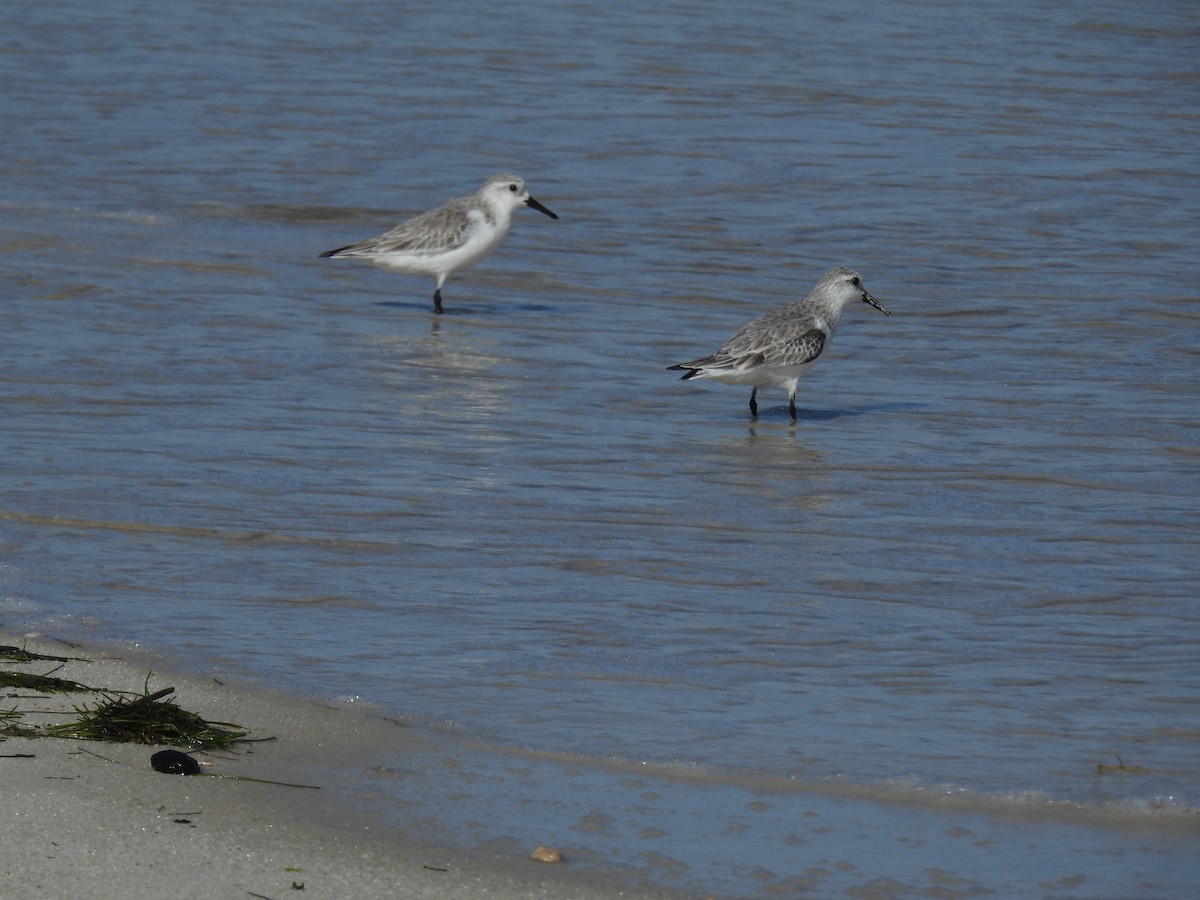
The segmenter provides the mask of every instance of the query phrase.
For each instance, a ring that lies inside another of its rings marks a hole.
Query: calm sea
[[[867,2],[629,3],[65,2],[9,9],[0,41],[0,409],[0,626],[161,648],[192,669],[221,671],[402,718],[446,746],[416,779],[371,780],[362,792],[405,804],[407,823],[481,847],[552,841],[628,865],[628,878],[733,897],[990,888],[1005,896],[1184,895],[1200,878],[1200,552],[1200,54],[1200,11],[1193,2]],[[760,392],[761,418],[749,421],[746,389],[681,382],[663,367],[710,352],[750,318],[805,294],[829,266],[855,266],[893,318],[856,304],[800,393],[801,421],[790,424],[783,391]],[[493,172],[517,171],[559,222],[524,209],[497,255],[444,288],[447,316],[430,314],[432,281],[316,257],[477,187]],[[479,775],[469,809],[444,800],[464,765]],[[413,767],[380,748],[381,768]]]

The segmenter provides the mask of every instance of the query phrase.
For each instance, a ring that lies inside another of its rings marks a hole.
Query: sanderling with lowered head
[[[752,416],[757,417],[756,395],[758,387],[779,387],[788,390],[791,419],[796,420],[795,399],[799,380],[816,362],[827,345],[846,305],[852,301],[862,300],[890,317],[890,312],[863,288],[860,273],[846,267],[836,267],[825,273],[807,297],[770,312],[747,324],[713,354],[687,363],[670,366],[668,370],[684,370],[682,380],[705,378],[728,384],[753,385],[749,405]]]
[[[441,288],[450,275],[473,266],[487,256],[499,245],[510,229],[513,211],[522,206],[529,206],[554,219],[559,217],[528,194],[522,178],[509,174],[497,174],[488,179],[474,195],[456,199],[402,223],[389,231],[344,247],[322,253],[321,257],[364,259],[383,269],[397,273],[435,276],[434,313],[443,313]]]

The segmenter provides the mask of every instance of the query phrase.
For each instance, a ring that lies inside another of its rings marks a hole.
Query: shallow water
[[[294,6],[270,2],[241,7],[86,6],[21,9],[0,40],[2,324],[0,624],[161,647],[191,666],[263,679],[301,694],[353,699],[447,737],[486,783],[520,782],[544,829],[561,798],[527,772],[567,765],[583,809],[604,811],[607,786],[645,771],[665,813],[634,804],[607,830],[567,803],[559,827],[666,885],[736,894],[801,888],[805,813],[820,797],[891,806],[936,834],[951,829],[948,796],[977,816],[1017,816],[1017,831],[1066,807],[1110,830],[1058,874],[1050,861],[1029,878],[1093,876],[1079,891],[1167,892],[1200,876],[1171,835],[1193,836],[1200,804],[1200,622],[1196,599],[1198,223],[1196,13],[1190,4],[983,4],[672,5],[599,11],[586,4]],[[680,383],[663,367],[711,350],[751,317],[803,294],[834,264],[852,264],[894,315],[848,309],[826,359],[800,386],[801,421],[790,424],[782,391],[760,395],[761,418],[748,421],[745,389]],[[445,287],[446,317],[430,315],[431,282],[315,258],[507,171],[518,171],[559,222],[523,210],[498,254]],[[408,784],[366,789],[438,809],[442,828],[484,843],[527,828],[498,786],[473,827]],[[876,861],[839,877],[896,893],[937,859],[862,851]],[[958,857],[973,883],[1033,893],[1002,861]],[[1143,840],[1142,856],[1105,855],[1095,848]],[[1119,757],[1136,771],[1096,774]]]

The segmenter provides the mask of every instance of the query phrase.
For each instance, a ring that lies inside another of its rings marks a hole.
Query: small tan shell
[[[538,846],[531,854],[530,858],[539,861],[546,863],[557,863],[562,861],[563,857],[561,852],[557,849],[545,846]]]

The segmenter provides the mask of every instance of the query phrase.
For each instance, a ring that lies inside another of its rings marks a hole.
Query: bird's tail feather
[[[680,364],[667,367],[667,370],[685,371],[680,380],[688,380],[700,373],[701,369],[685,364]]]

